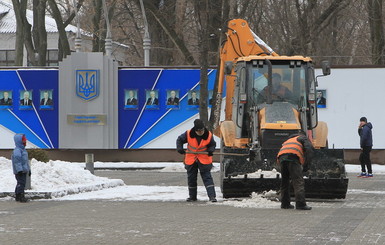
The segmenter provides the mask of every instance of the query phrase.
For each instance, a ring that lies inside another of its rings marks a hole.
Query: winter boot
[[[198,200],[196,199],[198,198],[194,197],[191,196],[187,198],[186,201],[189,202],[194,202]]]
[[[217,199],[216,198],[212,196],[213,197],[209,197],[209,201],[212,202],[217,202]]]
[[[281,209],[294,209],[294,205],[288,204],[289,205],[285,205],[281,204]]]
[[[25,203],[29,201],[30,200],[26,198],[23,192],[21,195],[20,193],[20,199],[18,200],[22,203]]]
[[[304,206],[296,206],[296,209],[299,210],[310,210],[313,208],[311,207],[306,205]]]
[[[20,202],[21,194],[16,194],[15,197],[15,201]]]

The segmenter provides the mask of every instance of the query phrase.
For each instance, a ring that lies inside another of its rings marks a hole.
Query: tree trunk
[[[220,56],[218,54],[217,70],[215,81],[212,98],[212,106],[211,110],[209,123],[208,126],[210,131],[214,130],[219,124],[220,118],[222,98],[222,94],[218,94],[219,76],[220,65],[221,59],[220,61]],[[222,10],[221,14],[221,18],[222,26],[217,46],[217,53],[219,54],[220,53],[221,45],[225,37],[224,34],[227,30],[227,21],[231,12],[230,9],[231,8],[228,1],[224,0],[222,3],[221,10]]]
[[[208,123],[208,112],[207,108],[208,94],[208,78],[207,74],[208,70],[208,58],[209,42],[208,38],[209,38],[208,32],[209,24],[208,25],[209,17],[209,5],[208,0],[197,0],[195,5],[195,9],[196,17],[198,24],[199,36],[198,34],[200,54],[199,58],[200,72],[200,89],[199,112],[200,118],[204,121],[207,126]]]
[[[32,32],[31,30],[32,28],[31,24],[28,23],[26,16],[25,15],[23,19],[24,31],[24,44],[27,51],[27,59],[30,65],[35,66],[37,65],[35,53],[35,50],[32,38]]]
[[[36,62],[38,66],[46,66],[47,48],[47,34],[45,26],[45,17],[46,5],[46,1],[40,0],[34,0],[33,2],[34,18],[34,22],[33,29],[32,34],[33,32],[33,38],[35,46],[36,53],[38,54],[38,58]]]
[[[54,18],[58,29],[59,37],[59,48],[60,52],[59,60],[63,60],[62,59],[63,56],[64,58],[71,53],[70,47],[67,35],[65,29],[65,28],[68,24],[63,23],[63,20],[59,9],[55,1],[56,0],[48,0],[48,3],[51,10],[51,14],[53,18]]]
[[[12,0],[14,10],[16,19],[16,30],[15,51],[15,66],[21,66],[23,65],[23,61],[24,37],[24,28],[25,30],[24,21],[24,16],[26,16],[27,0]]]
[[[92,52],[100,52],[101,48],[100,30],[101,12],[103,8],[101,0],[93,0],[94,8],[94,15],[92,19],[92,23],[93,25],[92,30],[93,28]]]
[[[174,31],[175,29],[175,34],[182,39],[184,36],[185,15],[186,13],[187,4],[186,0],[176,0],[175,13],[175,24]],[[180,56],[180,52],[176,49],[173,53],[173,59],[172,57],[173,62],[178,63],[182,63],[184,59]]]
[[[376,65],[380,65],[384,64],[384,35],[382,19],[382,0],[368,0],[368,8],[369,18],[370,32],[372,52],[372,63]]]

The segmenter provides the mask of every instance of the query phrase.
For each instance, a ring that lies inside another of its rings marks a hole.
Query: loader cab
[[[271,104],[275,102],[287,102],[293,104],[293,106],[299,106],[304,98],[306,98],[306,67],[299,64],[299,65],[290,66],[290,64],[284,64],[288,62],[272,62],[272,70],[270,78],[268,72],[268,65],[263,65],[251,66],[250,73],[250,80],[248,84],[251,90],[250,97],[253,105]],[[269,97],[272,99],[269,101]]]
[[[237,133],[238,137],[247,138],[251,135],[252,141],[256,141],[263,146],[270,148],[279,148],[284,140],[291,134],[302,130],[306,131],[314,128],[317,124],[317,109],[315,104],[316,94],[314,74],[314,70],[310,61],[302,59],[286,59],[256,59],[245,62],[238,63],[236,68],[237,78],[237,87],[235,97],[237,101],[233,104],[233,108],[238,112],[233,119],[236,123],[238,129]]]

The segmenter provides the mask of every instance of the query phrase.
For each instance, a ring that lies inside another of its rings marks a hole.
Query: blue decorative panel
[[[165,70],[161,69],[157,70],[134,70],[127,69],[119,71],[119,148],[140,148],[154,139],[158,137],[192,117],[198,113],[198,108],[189,106],[187,102],[188,100],[188,92],[191,90],[199,91],[200,70],[195,69]],[[138,89],[138,110],[125,110],[125,102],[124,91],[133,88]],[[157,109],[146,109],[146,91],[153,90],[158,91],[158,95],[159,105]],[[171,108],[167,105],[167,90],[179,90],[179,105],[177,109]],[[209,70],[209,85],[208,89],[212,90],[214,85],[216,72],[215,70]]]
[[[24,133],[29,141],[38,147],[43,148],[58,148],[58,108],[57,104],[58,98],[58,72],[56,69],[36,70],[12,70],[0,71],[0,91],[12,91],[13,107],[4,109],[0,108],[0,124],[14,133]],[[40,90],[50,90],[53,103],[51,110],[40,110]],[[32,100],[32,105],[27,108],[21,104],[21,99],[25,91],[29,91],[29,95]]]

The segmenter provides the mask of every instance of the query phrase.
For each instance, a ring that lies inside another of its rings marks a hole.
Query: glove
[[[28,175],[31,176],[31,171],[29,171]]]
[[[213,152],[212,151],[208,151],[208,156],[213,156]]]
[[[178,153],[182,154],[183,155],[186,153],[184,149],[178,149],[178,151],[177,149]]]

